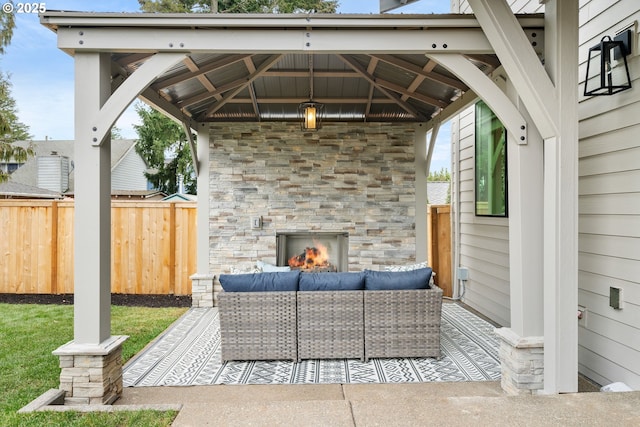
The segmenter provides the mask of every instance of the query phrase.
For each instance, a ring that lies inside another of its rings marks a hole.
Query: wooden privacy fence
[[[436,274],[434,281],[443,291],[444,296],[453,297],[452,279],[451,242],[450,205],[429,205],[427,216],[428,242],[428,262]]]
[[[191,295],[190,275],[196,272],[196,203],[140,202],[111,202],[111,292],[131,294],[162,294]],[[0,293],[57,294],[74,293],[74,201],[0,200]]]

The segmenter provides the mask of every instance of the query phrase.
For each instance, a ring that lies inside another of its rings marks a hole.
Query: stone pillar
[[[509,328],[497,328],[496,333],[501,340],[499,354],[501,365],[501,385],[504,391],[511,395],[536,394],[544,389],[544,337],[521,337]]]
[[[122,394],[123,387],[122,368],[122,358],[121,354],[122,344],[129,336],[113,336],[98,345],[88,344],[77,344],[72,341],[56,349],[52,354],[59,356],[61,372],[60,377],[60,389],[65,391],[65,405],[109,405],[116,401]]]
[[[217,278],[213,275],[205,274],[193,274],[190,278],[192,281],[192,307],[198,308],[209,307],[214,307],[214,280]]]

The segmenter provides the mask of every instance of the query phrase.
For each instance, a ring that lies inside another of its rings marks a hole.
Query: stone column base
[[[122,344],[129,336],[113,336],[99,344],[77,344],[71,341],[52,352],[55,356],[59,356],[61,372],[60,377],[60,389],[65,392],[64,405],[110,405],[122,395],[123,384],[122,373],[122,359],[121,354]]]
[[[192,281],[192,307],[200,308],[205,307],[214,307],[214,284],[215,276],[207,274],[195,274],[189,277]]]
[[[536,394],[544,389],[544,337],[521,337],[510,328],[498,328],[494,331],[501,340],[499,354],[501,365],[501,385],[504,391],[511,395]]]

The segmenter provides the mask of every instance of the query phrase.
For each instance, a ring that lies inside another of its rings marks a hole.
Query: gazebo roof
[[[187,52],[184,59],[161,73],[140,96],[147,102],[182,121],[204,122],[296,120],[299,104],[311,100],[325,105],[325,120],[359,122],[391,121],[406,122],[427,122],[470,91],[468,86],[447,69],[425,55],[429,52],[462,52],[483,74],[488,74],[501,65],[473,15],[327,15],[127,14],[48,11],[41,19],[44,24],[58,33],[61,48],[72,55],[84,48],[110,52],[112,64],[112,79],[115,86],[126,79],[157,52]],[[518,20],[538,51],[542,48],[543,15],[518,15]],[[401,52],[384,49],[385,39],[397,46],[398,37],[404,37],[406,48]],[[274,37],[284,42],[275,51],[266,44]],[[337,29],[350,31],[348,40],[333,37]],[[371,49],[369,40],[375,30],[377,49]]]

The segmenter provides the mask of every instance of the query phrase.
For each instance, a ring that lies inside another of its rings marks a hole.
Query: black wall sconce
[[[631,53],[631,30],[628,30],[616,36],[613,40],[610,36],[604,36],[598,45],[591,47],[589,51],[585,80],[584,95],[588,96],[611,95],[631,88],[630,74],[626,57]]]

